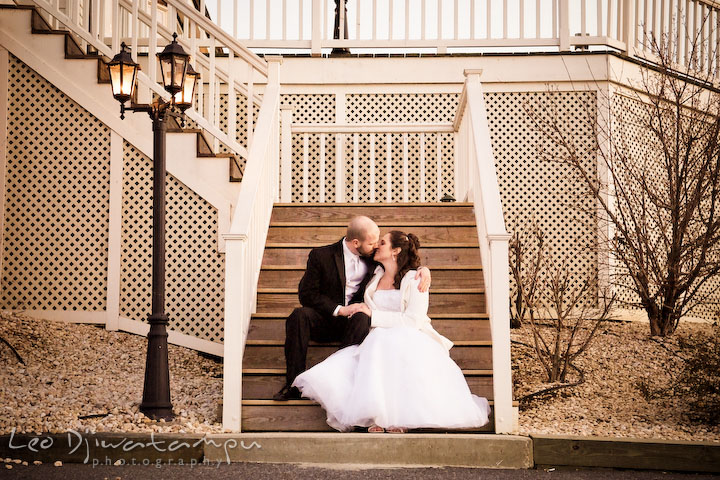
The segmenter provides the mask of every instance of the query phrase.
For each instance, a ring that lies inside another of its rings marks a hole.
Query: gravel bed
[[[0,433],[7,434],[15,427],[18,433],[64,432],[70,430],[96,432],[142,432],[215,433],[223,431],[217,420],[218,402],[222,397],[222,365],[189,349],[168,345],[172,401],[176,418],[171,422],[155,422],[139,412],[144,379],[147,338],[129,333],[108,331],[101,326],[40,320],[5,313],[0,316],[0,333],[18,352],[27,365],[21,365],[6,344],[0,342]],[[107,415],[94,418],[79,418],[87,415]]]
[[[0,434],[9,434],[14,427],[18,433],[64,432],[68,430],[98,432],[220,433],[222,429],[218,416],[218,403],[222,396],[222,364],[183,347],[169,346],[172,403],[177,417],[171,422],[154,422],[139,412],[144,377],[146,341],[144,337],[122,332],[110,332],[99,326],[39,320],[7,313],[0,314],[0,335],[13,345],[27,365],[20,364],[7,346],[0,342]],[[575,363],[585,372],[586,383],[523,403],[520,413],[520,434],[533,433],[720,441],[720,427],[695,423],[688,419],[681,396],[646,401],[640,393],[638,382],[643,378],[651,379],[658,386],[668,384],[681,361],[673,354],[677,346],[677,336],[658,341],[649,337],[647,324],[632,322],[612,322],[603,327],[586,354]],[[530,348],[515,342],[532,344],[529,327],[512,330],[515,398],[544,388],[542,371]],[[699,324],[682,324],[677,335],[693,332],[711,335],[711,326]]]
[[[720,426],[702,424],[688,418],[688,408],[680,395],[647,400],[642,396],[639,384],[643,379],[657,389],[670,386],[683,361],[675,354],[678,350],[678,336],[715,334],[711,325],[699,323],[682,323],[675,334],[665,339],[649,337],[649,324],[638,322],[608,322],[601,328],[588,349],[575,363],[585,373],[585,382],[521,404],[519,420],[521,434],[535,433],[592,436],[650,438],[701,441],[720,441]],[[513,366],[516,399],[550,386],[543,383],[546,379],[539,363],[533,356],[533,350],[516,342],[532,345],[531,329],[525,324],[521,329],[511,330]]]

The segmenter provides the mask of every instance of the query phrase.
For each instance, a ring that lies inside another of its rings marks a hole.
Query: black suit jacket
[[[331,316],[337,306],[345,304],[345,286],[346,282],[342,239],[334,244],[312,249],[309,255],[306,270],[299,284],[299,301],[305,307],[310,307],[327,316]],[[351,299],[350,303],[362,302],[366,287],[374,272],[376,264],[373,260],[361,257],[368,267],[368,272],[360,284],[358,290]]]

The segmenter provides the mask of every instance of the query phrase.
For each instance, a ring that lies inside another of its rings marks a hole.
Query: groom
[[[299,297],[302,307],[294,309],[286,321],[285,353],[287,369],[286,383],[280,391],[273,396],[273,400],[282,401],[301,398],[299,390],[291,386],[296,376],[306,370],[306,360],[309,341],[326,342],[340,342],[342,347],[361,343],[370,330],[370,317],[361,312],[348,316],[351,312],[349,305],[362,302],[366,285],[373,276],[376,265],[373,258],[379,239],[379,227],[367,216],[357,216],[350,221],[345,237],[336,243],[312,249],[309,255],[306,271],[299,284]],[[430,271],[425,267],[420,267],[418,274],[421,278],[419,289],[424,292],[430,285]]]

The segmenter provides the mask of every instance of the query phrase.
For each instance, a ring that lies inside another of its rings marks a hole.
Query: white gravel
[[[14,427],[18,433],[64,432],[68,430],[96,432],[138,432],[219,433],[223,430],[218,417],[218,403],[222,397],[222,365],[186,348],[169,345],[171,392],[176,419],[169,423],[152,421],[137,410],[142,396],[146,342],[144,337],[122,332],[110,332],[99,326],[38,320],[5,312],[0,315],[0,334],[14,346],[27,365],[21,365],[6,345],[0,344],[0,434],[10,433]],[[658,385],[666,384],[679,364],[671,352],[677,345],[676,336],[663,340],[664,346],[649,338],[647,324],[620,322],[606,324],[587,354],[576,363],[585,370],[586,383],[534,402],[520,411],[520,433],[534,433],[720,441],[720,427],[694,423],[686,417],[682,398],[669,398],[647,401],[641,396],[637,383],[642,377],[651,378]],[[542,373],[527,347],[513,344],[513,362],[516,399],[544,387]],[[708,325],[682,324],[678,334],[684,335],[691,331],[711,333]],[[529,329],[512,330],[513,340],[531,344]],[[98,418],[79,419],[82,415],[108,414]]]

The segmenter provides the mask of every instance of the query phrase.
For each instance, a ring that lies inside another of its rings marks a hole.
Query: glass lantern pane
[[[173,86],[178,88],[183,84],[183,80],[185,73],[187,62],[187,57],[178,56],[173,58],[175,64],[173,74],[175,78],[173,80]]]
[[[114,65],[110,67],[111,83],[114,97],[115,96],[121,93],[121,65]]]
[[[168,87],[171,83],[171,63],[169,60],[161,59],[160,63],[163,85]]]
[[[135,69],[129,66],[123,66],[123,74],[121,75],[122,81],[121,90],[122,94],[130,96],[132,95],[133,91],[135,76]]]

